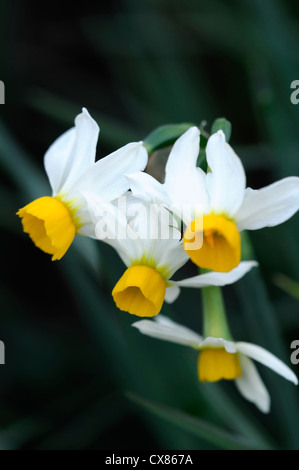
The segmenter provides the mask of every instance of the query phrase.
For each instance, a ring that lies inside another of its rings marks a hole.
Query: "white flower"
[[[170,153],[165,170],[165,182],[162,184],[146,173],[138,173],[127,175],[134,195],[148,201],[162,201],[184,221],[186,229],[184,233],[184,246],[192,261],[200,267],[217,271],[227,272],[239,264],[241,255],[241,245],[240,232],[244,230],[253,230],[278,225],[293,216],[299,210],[299,177],[288,177],[259,190],[246,188],[246,177],[242,163],[231,147],[225,140],[224,132],[218,131],[209,138],[206,148],[206,153],[208,169],[207,174],[196,165],[199,152],[200,133],[198,127],[190,127],[175,143]],[[201,232],[202,237],[196,238],[196,232]],[[196,246],[196,239],[201,241]],[[190,210],[186,211],[186,205]]]
[[[298,379],[291,369],[278,358],[265,349],[257,345],[246,342],[238,342],[228,341],[224,339],[210,337],[204,338],[185,326],[180,325],[161,315],[158,316],[157,321],[143,320],[135,322],[132,326],[136,327],[143,334],[156,338],[188,346],[200,351],[198,362],[198,372],[199,380],[206,382],[211,382],[223,379],[230,380],[234,380],[239,392],[248,400],[256,405],[262,412],[267,413],[270,409],[270,396],[252,360],[252,359],[268,367],[286,379],[297,385]]]
[[[164,301],[173,302],[177,297],[181,287],[191,287],[196,288],[214,285],[221,286],[232,283],[244,276],[252,267],[258,264],[253,261],[241,262],[237,268],[228,273],[220,273],[210,272],[179,281],[175,281],[171,279],[175,272],[186,263],[189,259],[182,246],[181,233],[176,226],[176,222],[168,210],[161,205],[145,203],[133,197],[118,199],[119,204],[113,203],[107,203],[95,194],[85,193],[86,198],[91,216],[95,225],[95,232],[97,237],[113,246],[123,261],[127,268],[123,275],[114,288],[112,294],[116,305],[122,310],[140,316],[153,316],[159,314]],[[125,210],[126,202],[128,200],[128,206]]]
[[[142,142],[130,143],[109,155],[95,162],[97,139],[98,141],[99,127],[84,107],[81,114],[75,118],[75,126],[66,132],[53,143],[45,154],[44,161],[45,168],[52,190],[52,195],[39,198],[19,210],[17,214],[21,217],[24,231],[29,234],[35,245],[45,252],[52,255],[52,260],[60,259],[68,249],[76,234],[85,235],[95,237],[94,230],[82,192],[89,190],[101,195],[106,200],[110,201],[118,197],[128,190],[129,185],[124,175],[129,171],[142,171],[146,166],[148,157]]]

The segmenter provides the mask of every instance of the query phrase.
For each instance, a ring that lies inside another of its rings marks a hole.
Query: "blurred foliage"
[[[196,355],[187,348],[144,337],[130,326],[135,318],[116,309],[111,297],[111,289],[123,271],[122,263],[110,247],[80,237],[61,261],[52,263],[47,255],[39,251],[23,233],[15,212],[34,197],[47,194],[50,190],[43,167],[43,155],[53,140],[70,127],[84,105],[101,126],[97,157],[103,156],[130,141],[143,139],[164,124],[203,123],[210,129],[215,118],[225,116],[232,124],[231,144],[244,162],[250,187],[258,188],[287,175],[299,175],[299,107],[290,103],[290,83],[299,78],[298,35],[299,4],[295,1],[269,0],[233,0],[229,2],[192,0],[147,0],[140,2],[129,0],[105,2],[105,8],[97,2],[74,3],[64,14],[55,0],[48,6],[34,0],[0,2],[0,50],[1,78],[6,86],[6,103],[0,110],[0,158],[1,236],[0,337],[6,348],[6,364],[0,367],[0,449],[7,449],[262,449],[298,449],[298,389],[262,366],[260,372],[272,396],[271,414],[265,416],[240,397],[232,383],[199,384],[196,375]],[[236,339],[251,341],[266,347],[290,365],[290,343],[299,337],[299,302],[275,281],[282,275],[299,282],[299,214],[281,226],[249,233],[252,246],[260,267],[224,292],[231,328]],[[163,305],[163,313],[201,332],[201,304],[200,291],[184,290],[174,305]],[[193,266],[186,265],[182,274],[193,274]]]

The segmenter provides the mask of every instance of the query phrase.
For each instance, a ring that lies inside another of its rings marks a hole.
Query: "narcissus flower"
[[[98,141],[99,127],[84,107],[82,113],[75,118],[75,126],[66,132],[53,143],[45,154],[44,161],[45,168],[52,190],[52,195],[39,198],[20,209],[17,214],[22,220],[24,232],[28,233],[35,245],[45,252],[52,255],[52,260],[61,259],[71,245],[76,234],[95,237],[94,230],[82,192],[89,190],[101,195],[104,199],[111,201],[127,191],[129,185],[123,174],[129,171],[142,171],[147,163],[147,153],[141,142],[130,143],[109,155],[95,162],[97,139]]]
[[[222,338],[208,337],[204,338],[185,326],[180,325],[161,315],[155,321],[147,320],[136,321],[132,326],[136,327],[140,332],[146,335],[163,340],[189,346],[200,351],[197,365],[199,380],[203,382],[214,382],[222,379],[229,380],[234,380],[239,392],[248,400],[256,405],[262,412],[267,413],[270,409],[270,396],[257,370],[253,361],[254,360],[268,367],[286,379],[297,385],[298,379],[291,369],[278,358],[265,349],[257,345],[246,342],[236,342],[225,340]]]
[[[207,140],[206,153],[208,169],[207,173],[196,166],[199,150],[200,130],[193,126],[176,141],[170,153],[165,170],[165,182],[162,184],[146,173],[128,174],[131,188],[135,196],[147,200],[162,201],[185,222],[184,241],[184,248],[193,262],[200,267],[222,272],[228,272],[239,264],[241,257],[241,243],[240,232],[244,230],[253,230],[278,225],[293,216],[299,210],[299,177],[288,177],[259,190],[246,188],[246,175],[241,161],[227,142],[222,130],[214,134]]]
[[[85,193],[91,215],[94,219],[96,236],[114,247],[123,261],[127,268],[115,286],[112,292],[113,299],[119,309],[138,316],[149,317],[157,315],[160,311],[164,301],[173,302],[177,297],[181,287],[190,287],[196,288],[213,285],[222,286],[232,283],[244,276],[257,263],[253,261],[242,262],[239,266],[229,273],[218,273],[210,272],[179,281],[175,281],[171,279],[175,272],[186,263],[189,259],[182,246],[181,233],[176,227],[169,211],[162,206],[144,203],[134,198],[129,198],[129,211],[124,211],[123,200],[119,205],[105,202],[97,195]]]

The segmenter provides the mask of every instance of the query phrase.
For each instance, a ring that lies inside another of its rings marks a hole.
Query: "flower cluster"
[[[235,342],[231,336],[220,292],[221,287],[236,282],[257,265],[256,261],[242,261],[241,231],[278,225],[293,216],[299,210],[299,177],[288,177],[259,190],[246,187],[246,175],[241,161],[226,140],[221,130],[209,136],[205,150],[207,169],[203,170],[197,164],[200,147],[200,129],[193,125],[177,139],[172,147],[167,161],[163,183],[159,182],[145,171],[148,161],[148,153],[142,141],[128,144],[96,162],[96,151],[99,127],[84,108],[76,118],[74,126],[55,141],[45,154],[44,162],[53,195],[40,197],[19,210],[17,214],[21,218],[24,232],[28,233],[35,245],[56,260],[62,259],[77,235],[87,236],[109,244],[115,249],[125,265],[124,273],[116,283],[112,293],[115,304],[121,310],[140,317],[155,317],[154,320],[143,319],[132,324],[144,334],[199,349],[198,376],[200,381],[234,380],[241,394],[264,412],[269,411],[270,401],[268,393],[252,361],[257,360],[296,384],[297,378],[290,369],[277,358],[259,346],[243,342]],[[175,323],[160,314],[164,302],[174,302],[180,293],[180,288],[201,288],[203,297],[204,333],[203,337],[183,326]],[[175,281],[172,276],[189,261],[202,270],[198,275]]]

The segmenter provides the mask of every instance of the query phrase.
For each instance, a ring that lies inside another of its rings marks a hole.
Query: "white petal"
[[[95,122],[84,107],[82,113],[77,116],[75,120],[75,127],[69,130],[53,142],[47,151],[44,158],[44,164],[54,195],[61,191],[64,192],[77,180],[84,171],[94,163],[95,159],[97,140],[98,140],[99,128]]]
[[[135,258],[140,255],[137,252],[139,245],[134,234],[129,226],[128,226],[126,218],[122,211],[120,211],[116,205],[106,201],[104,198],[94,193],[83,193],[89,212],[91,220],[95,228],[95,237],[99,240],[103,241],[111,245],[118,253],[121,258],[128,267],[130,264],[130,260]]]
[[[181,239],[181,232],[176,220],[170,212],[162,206],[158,205],[154,205],[150,204],[151,220],[152,218],[151,225],[153,229],[149,233],[152,242],[152,253],[147,251],[149,257],[152,255],[156,262],[158,267],[167,267],[168,277],[169,278],[181,267],[187,262],[189,258],[183,247]]]
[[[135,217],[131,218],[133,219],[132,226],[139,233],[141,237],[151,239],[164,238],[168,240],[170,235],[171,225],[173,225],[173,219],[171,215],[167,209],[162,205],[153,203],[143,202],[143,204],[136,204],[136,206],[132,205],[129,209],[130,209],[130,216],[134,210],[135,212]]]
[[[177,271],[184,265],[189,261],[189,257],[184,250],[181,242],[176,243],[176,241],[170,239],[164,246],[164,253],[160,256],[159,267],[164,265],[168,267],[168,272],[169,280],[173,275]]]
[[[54,142],[48,149],[44,157],[44,164],[46,172],[47,173],[54,197],[57,193],[58,194],[65,181],[71,166],[72,160],[72,152],[76,138],[76,135],[74,127],[66,132],[61,136],[57,139]]]
[[[177,286],[172,285],[166,288],[165,301],[168,303],[173,303],[178,297],[180,293],[180,288]]]
[[[130,220],[134,217],[135,217],[140,207],[144,205],[144,200],[141,199],[134,196],[130,190],[123,195],[112,201],[111,201],[125,216],[128,220]]]
[[[201,343],[202,337],[188,328],[178,324],[159,314],[156,321],[146,320],[137,321],[131,325],[135,327],[142,333],[149,336],[171,342],[179,344],[186,345],[198,349],[198,345]]]
[[[110,202],[126,192],[129,188],[129,183],[124,174],[138,171],[142,171],[146,166],[148,157],[146,150],[141,142],[136,143],[130,143],[98,161],[82,175],[77,185],[72,189],[74,194],[79,190],[86,192],[94,192],[100,195]]]
[[[128,208],[129,212],[129,218],[126,214],[127,219],[130,219],[129,226],[136,239],[139,243],[141,247],[140,258],[144,255],[148,259],[152,260],[156,260],[157,245],[159,241],[159,220],[152,214],[151,207],[155,208],[157,206],[144,202],[142,204],[132,205]]]
[[[236,344],[238,351],[247,356],[257,361],[271,369],[286,379],[292,382],[296,385],[298,384],[298,380],[296,376],[292,370],[284,363],[278,358],[270,352],[260,346],[251,343],[243,342],[237,342]]]
[[[84,206],[78,209],[76,213],[76,217],[78,217],[80,221],[83,225],[78,228],[80,229],[77,229],[77,234],[96,239],[95,226],[94,222],[91,218],[85,199],[84,200]]]
[[[199,145],[200,133],[198,128],[193,126],[184,133],[174,144],[169,156],[165,169],[165,187],[169,196],[173,203],[187,204],[196,205],[199,213],[203,212],[207,205],[207,195],[205,187],[205,172],[196,166],[200,148]]]
[[[191,127],[178,138],[175,142],[171,150],[165,169],[166,175],[166,179],[178,178],[180,176],[188,169],[189,171],[195,168],[200,148],[200,131],[196,126]]]
[[[217,348],[221,347],[225,349],[228,353],[236,353],[237,349],[234,342],[232,341],[226,340],[222,338],[210,337],[206,337],[200,344],[200,348],[209,348],[207,347],[213,348]]]
[[[258,263],[254,261],[243,261],[235,268],[229,272],[225,273],[217,272],[212,271],[210,272],[175,282],[176,285],[183,287],[190,287],[197,288],[211,286],[223,286],[231,284],[239,280],[248,272],[254,267],[258,265]]]
[[[288,177],[274,183],[259,190],[254,190],[250,188],[246,189],[243,203],[236,215],[237,225],[239,230],[253,230],[277,225],[287,220],[295,214],[299,208],[299,177]]]
[[[257,406],[259,410],[265,413],[268,413],[270,409],[270,397],[268,392],[253,362],[247,357],[241,354],[239,354],[240,363],[242,371],[242,377],[235,379],[236,386],[243,397]]]
[[[165,185],[158,182],[155,178],[148,174],[143,172],[138,172],[136,173],[127,174],[126,177],[128,180],[130,188],[134,196],[148,202],[158,203],[160,202],[169,204],[169,199],[165,190]]]
[[[242,163],[229,144],[225,141],[225,137],[223,131],[218,131],[209,138],[206,149],[207,162],[211,172],[207,174],[207,185],[210,198],[211,210],[219,213],[223,212],[232,217],[235,215],[242,203],[243,199],[246,181],[246,177]]]
[[[188,257],[183,248],[181,240],[181,232],[176,227],[172,216],[164,206],[157,204],[144,203],[142,206],[139,206],[136,216],[130,224],[135,233],[138,234],[139,240],[142,245],[142,254],[149,260],[154,261],[157,268],[162,268],[166,272],[169,279],[175,271],[188,261]]]

